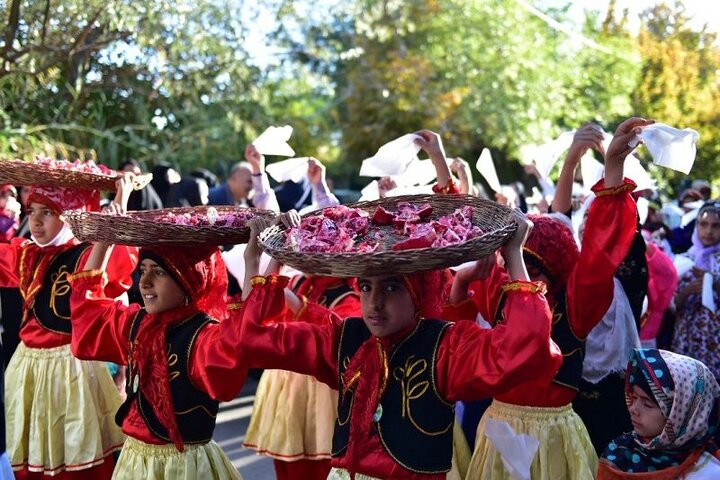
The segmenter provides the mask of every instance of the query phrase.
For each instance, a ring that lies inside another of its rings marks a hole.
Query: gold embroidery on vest
[[[401,416],[408,419],[415,428],[420,432],[428,436],[437,436],[445,433],[453,426],[452,422],[441,431],[434,432],[430,432],[422,428],[415,420],[412,413],[411,402],[416,399],[421,398],[428,390],[430,386],[430,382],[426,380],[420,381],[415,380],[426,371],[428,367],[428,362],[424,359],[416,360],[413,354],[406,359],[404,367],[396,367],[393,372],[394,378],[400,382],[402,394],[402,405]]]
[[[57,272],[52,274],[50,279],[51,279],[52,284],[50,296],[50,308],[55,315],[59,318],[67,320],[71,320],[69,316],[64,316],[59,313],[56,307],[56,303],[59,298],[65,297],[70,293],[71,289],[68,279],[70,273],[66,265],[62,265]]]
[[[169,344],[167,350],[168,371],[169,377],[169,382],[180,376],[180,370],[171,370],[171,367],[175,366],[178,362],[178,357],[176,353],[171,353],[171,348]]]

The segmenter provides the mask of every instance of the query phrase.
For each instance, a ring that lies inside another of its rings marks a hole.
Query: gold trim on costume
[[[597,198],[598,197],[610,195],[614,195],[626,192],[630,192],[634,190],[636,186],[633,184],[624,183],[624,184],[614,187],[605,188],[594,192]]]
[[[531,293],[537,293],[546,294],[547,290],[545,283],[540,281],[536,282],[532,282],[520,280],[519,280],[508,283],[501,286],[503,292],[514,291],[519,291]]]
[[[101,269],[93,269],[91,270],[87,270],[71,274],[68,277],[68,281],[72,282],[79,279],[98,276],[102,276],[105,272]]]
[[[216,415],[214,415],[202,405],[198,405],[196,406],[191,408],[184,411],[174,411],[175,415],[184,415],[199,409],[204,411],[208,416],[212,418],[216,418]]]

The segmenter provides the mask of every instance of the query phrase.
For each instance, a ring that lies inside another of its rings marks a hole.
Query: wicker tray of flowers
[[[259,240],[266,252],[279,261],[305,273],[338,277],[355,277],[393,273],[404,274],[443,268],[482,258],[491,254],[507,240],[518,227],[511,220],[512,210],[495,202],[466,195],[407,195],[329,208],[304,215],[300,227],[289,229],[279,225],[272,226],[261,233]]]
[[[116,191],[115,182],[121,174],[102,165],[98,165],[91,161],[84,162],[37,158],[32,162],[21,160],[0,160],[0,183],[4,183],[16,185],[37,185],[74,188],[87,190]],[[152,179],[152,174],[137,175],[133,180],[133,189],[139,190],[145,187]]]
[[[228,206],[202,206],[194,207],[171,208],[143,211],[131,211],[124,215],[117,215],[99,212],[68,211],[63,214],[76,237],[82,241],[99,242],[138,246],[150,246],[160,244],[191,245],[223,245],[247,243],[250,231],[246,226],[247,221],[257,216],[275,217],[274,211]]]

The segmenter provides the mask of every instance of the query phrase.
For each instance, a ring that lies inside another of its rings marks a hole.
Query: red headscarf
[[[20,288],[24,298],[25,310],[25,315],[32,306],[44,280],[47,269],[55,256],[59,253],[70,248],[78,243],[74,238],[62,245],[41,247],[35,244],[28,245],[24,250],[20,260],[21,277],[20,282]],[[87,211],[99,210],[99,192],[95,191],[58,187],[32,186],[27,202],[27,206],[34,202],[44,204],[59,215],[65,210],[80,209]]]
[[[402,278],[415,306],[417,312],[424,318],[436,319],[440,318],[442,307],[448,301],[449,295],[449,289],[453,280],[452,275],[448,269],[443,269],[416,273],[405,275]]]
[[[178,284],[189,298],[188,305],[179,307],[171,311],[147,315],[135,342],[142,347],[135,350],[135,362],[145,370],[141,376],[141,389],[152,401],[152,407],[155,415],[168,432],[171,440],[179,451],[184,451],[183,442],[176,422],[170,389],[168,368],[166,354],[166,330],[199,310],[219,320],[223,320],[226,315],[227,274],[225,264],[217,247],[195,246],[189,247],[165,246],[143,247],[140,251],[140,260],[148,258],[159,264]]]
[[[52,209],[55,213],[60,214],[66,210],[100,211],[100,192],[96,190],[85,190],[61,187],[36,186],[32,186],[27,202],[28,205],[33,202],[37,202],[47,206]]]
[[[527,264],[536,266],[547,276],[550,282],[548,289],[555,294],[564,289],[579,257],[579,250],[572,234],[568,227],[550,217],[539,215],[527,215],[534,225],[529,235],[523,250],[525,260]]]

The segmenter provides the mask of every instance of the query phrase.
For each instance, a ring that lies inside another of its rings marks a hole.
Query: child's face
[[[147,313],[158,313],[176,308],[185,304],[185,294],[180,287],[170,275],[159,265],[151,259],[143,259],[140,263],[139,269],[140,273],[140,280],[139,284],[140,290]]]
[[[402,277],[394,275],[358,278],[358,284],[360,291],[361,308],[365,324],[373,335],[380,338],[389,336],[402,330],[413,323],[416,315],[415,308],[411,297],[403,281]]]
[[[660,435],[665,425],[666,420],[660,408],[654,399],[650,397],[639,386],[635,385],[632,388],[631,403],[628,407],[633,427],[636,433],[641,437],[650,439]]]
[[[45,244],[53,240],[61,230],[64,224],[58,215],[46,205],[36,202],[32,202],[27,209],[28,223],[30,231],[37,242],[41,244]]]
[[[703,246],[707,247],[715,245],[720,242],[720,211],[716,210],[703,212],[702,216],[697,221],[697,228],[698,236]]]

